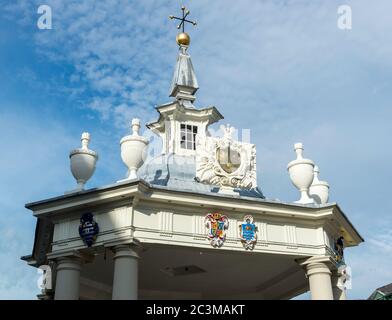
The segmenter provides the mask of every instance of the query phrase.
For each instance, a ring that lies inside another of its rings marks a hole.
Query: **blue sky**
[[[390,15],[392,4],[391,0],[358,0],[354,1],[326,0],[269,1],[199,0],[185,2],[200,25],[191,28],[192,43],[190,50],[200,87],[197,97],[197,106],[216,105],[225,117],[224,122],[251,131],[251,141],[257,145],[258,182],[266,197],[289,201],[297,201],[298,194],[288,178],[286,164],[294,158],[293,143],[300,141],[305,144],[305,154],[319,165],[321,178],[328,181],[331,187],[330,200],[338,203],[365,239],[366,243],[346,251],[346,260],[352,269],[353,279],[348,298],[367,298],[375,288],[392,282],[392,206],[390,198],[392,175],[391,121],[392,117],[392,22]],[[81,131],[90,131],[92,138],[91,147],[101,155],[96,173],[88,183],[90,187],[111,183],[123,177],[126,171],[120,159],[119,139],[128,132],[129,119],[136,116],[146,122],[156,119],[155,105],[169,101],[168,92],[177,52],[175,23],[166,17],[179,13],[181,1],[156,1],[84,0],[10,1],[0,0],[0,145],[3,152],[0,159],[0,299],[35,299],[37,271],[26,266],[18,257],[31,253],[35,222],[30,211],[24,209],[24,203],[62,194],[76,185],[69,170],[68,152],[79,144]],[[39,30],[36,26],[38,4],[48,3],[53,9],[53,30]],[[337,29],[337,7],[347,3],[352,7],[353,21],[352,31]]]

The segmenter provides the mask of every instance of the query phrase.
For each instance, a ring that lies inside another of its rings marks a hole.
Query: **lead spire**
[[[179,52],[171,85],[170,96],[180,100],[190,101],[192,103],[195,99],[194,95],[199,88],[190,56],[187,52],[187,50],[190,44],[190,36],[185,31],[185,22],[195,25],[198,23],[187,19],[190,12],[182,5],[182,18],[173,16],[168,17],[171,19],[175,19],[181,21],[177,28],[178,29],[182,29],[181,33],[177,34],[176,40],[179,47]]]

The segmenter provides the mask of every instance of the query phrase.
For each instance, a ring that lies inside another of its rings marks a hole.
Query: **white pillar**
[[[333,294],[331,282],[331,272],[326,263],[322,262],[313,262],[306,265],[306,271],[309,281],[309,283],[312,300],[333,300]]]
[[[81,259],[77,257],[62,257],[57,259],[57,270],[55,292],[55,300],[79,300],[80,277],[81,263]]]
[[[112,300],[137,300],[138,292],[138,261],[139,257],[132,247],[128,245],[121,245],[114,247],[114,274],[113,283]]]
[[[334,272],[332,276],[332,282],[333,296],[334,300],[346,300],[346,291],[344,287],[344,283],[342,283],[340,278],[339,275]]]

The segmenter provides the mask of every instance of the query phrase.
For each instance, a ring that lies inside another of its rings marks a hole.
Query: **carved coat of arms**
[[[197,135],[196,140],[196,179],[200,182],[221,186],[226,186],[236,188],[242,188],[251,189],[257,187],[256,176],[256,152],[255,145],[249,143],[241,142],[234,140],[232,136],[235,128],[221,125],[221,129],[224,133],[223,138],[217,138],[204,135]]]
[[[208,235],[207,235],[211,245],[214,247],[221,247],[223,244],[226,238],[226,230],[227,230],[229,226],[229,222],[227,216],[223,215],[219,213],[210,213],[212,214],[208,214],[205,218],[205,225],[208,231]]]
[[[95,220],[94,222],[94,217],[92,213],[84,213],[80,219],[79,232],[80,236],[88,247],[91,247],[92,245],[95,241],[99,232],[99,228],[98,224]]]
[[[243,245],[246,250],[253,250],[257,240],[257,227],[253,222],[254,218],[250,215],[246,215],[244,218],[243,222],[239,227],[240,238]]]

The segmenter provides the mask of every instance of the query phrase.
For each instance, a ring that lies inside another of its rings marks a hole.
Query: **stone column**
[[[120,245],[113,248],[114,254],[114,274],[113,283],[112,300],[137,300],[138,292],[138,261],[139,257],[135,250],[129,245]]]
[[[55,300],[79,300],[80,277],[81,263],[81,259],[77,257],[62,257],[56,259],[57,265],[56,285],[55,290]]]
[[[306,265],[306,273],[308,277],[310,289],[312,300],[333,300],[333,294],[331,282],[331,272],[328,266],[325,262],[312,262]]]

